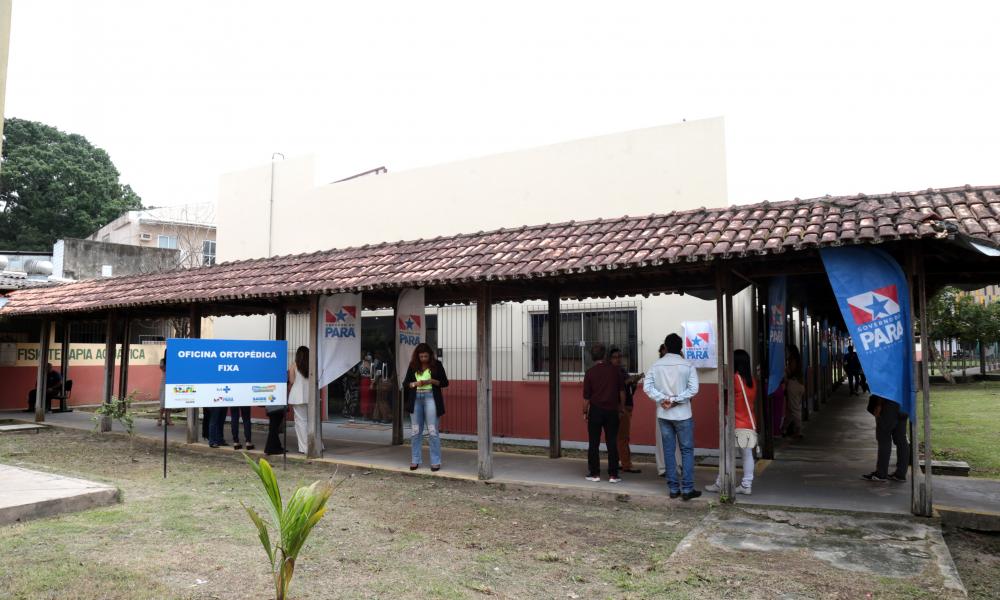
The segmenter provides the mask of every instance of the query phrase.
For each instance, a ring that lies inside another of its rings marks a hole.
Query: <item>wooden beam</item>
[[[47,381],[48,371],[47,367],[48,361],[50,332],[51,328],[51,320],[48,318],[43,318],[41,322],[40,331],[40,338],[37,373],[36,378],[35,413],[34,418],[36,422],[44,422],[46,407],[48,386]]]
[[[732,502],[734,498],[734,489],[732,474],[729,466],[728,449],[733,443],[727,436],[728,431],[727,414],[727,393],[730,385],[726,380],[728,357],[726,346],[727,338],[725,327],[726,323],[725,304],[723,296],[725,289],[725,277],[722,269],[718,269],[715,274],[716,304],[717,364],[719,450],[719,460],[720,498],[728,502]],[[673,452],[673,449],[664,448],[664,452]]]
[[[493,417],[491,360],[492,356],[492,303],[491,290],[485,285],[480,288],[478,300],[476,306],[476,325],[477,391],[478,477],[482,480],[493,479]]]
[[[404,443],[403,422],[403,408],[405,393],[402,386],[405,373],[395,372],[396,381],[395,386],[396,401],[392,403],[392,428],[391,445],[401,445]],[[396,324],[399,321],[400,315],[398,311],[399,305],[399,295],[397,294],[396,299],[393,303],[393,328],[394,336],[390,348],[394,349],[394,352],[398,352],[399,348]],[[399,362],[399,358],[393,353],[392,360],[392,366],[393,372],[397,370]]]
[[[933,517],[933,488],[931,422],[931,410],[928,362],[930,343],[928,334],[926,276],[923,271],[924,265],[922,249],[917,249],[913,254],[914,272],[917,282],[918,313],[921,326],[920,339],[923,366],[920,370],[921,407],[923,431],[924,473],[922,480],[923,485],[916,496],[915,513],[921,516]],[[917,462],[914,458],[920,446],[914,436],[916,415],[912,415],[910,421],[910,444],[912,481],[916,482]]]
[[[123,397],[128,396],[128,376],[130,357],[130,346],[131,320],[127,314],[122,318],[121,345],[121,355],[119,371],[119,394]]]
[[[199,441],[200,426],[199,421],[199,410],[196,408],[190,408],[186,410],[186,440],[190,445]],[[201,337],[201,321],[202,315],[200,305],[191,305],[188,312],[189,322],[189,337],[193,339],[197,339]]]
[[[318,383],[318,341],[319,319],[319,295],[312,297],[310,302],[309,323],[309,359],[310,383],[307,396],[308,400],[307,405],[309,418],[307,440],[307,458],[318,458],[322,456],[322,418],[321,411],[322,405]]]
[[[762,454],[761,458],[768,459],[774,459],[773,407],[767,396],[769,364],[767,360],[768,337],[767,333],[768,329],[767,312],[766,307],[761,311],[761,300],[767,297],[767,288],[765,283],[754,286],[752,294],[753,342],[756,346],[755,357],[759,371],[763,376],[760,383],[757,387],[757,396],[756,401],[761,408],[760,412],[762,424],[762,442],[761,446]]]
[[[60,360],[60,374],[62,379],[61,390],[61,396],[65,398],[67,391],[67,382],[69,371],[69,365],[71,322],[64,319],[62,322],[62,332]]]
[[[561,326],[560,297],[557,289],[552,289],[549,294],[548,303],[548,342],[549,380],[549,458],[561,458]]]
[[[108,312],[105,333],[105,355],[104,376],[102,396],[102,403],[106,405],[110,404],[114,393],[114,378],[116,343],[116,316],[114,312]],[[100,426],[100,432],[109,432],[112,428],[112,421],[110,416],[106,415],[101,419]]]
[[[727,442],[726,451],[726,467],[729,489],[724,488],[727,481],[723,481],[723,492],[727,497],[735,499],[735,455],[736,451],[735,438],[735,391],[732,387],[735,378],[733,357],[735,348],[734,335],[734,324],[732,284],[732,278],[729,271],[722,272],[723,282],[725,313],[725,347],[726,357],[724,373],[727,404],[725,429],[725,434]]]

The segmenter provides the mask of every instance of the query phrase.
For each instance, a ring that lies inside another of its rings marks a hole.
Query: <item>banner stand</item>
[[[167,430],[166,421],[164,421],[163,428],[164,432],[163,441],[163,476],[165,480],[167,477]]]

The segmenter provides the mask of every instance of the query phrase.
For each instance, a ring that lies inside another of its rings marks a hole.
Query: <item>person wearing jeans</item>
[[[900,405],[893,401],[873,395],[877,402],[875,410],[877,451],[876,471],[863,476],[867,480],[879,482],[889,480],[902,482],[906,480],[910,457],[910,446],[907,439],[907,433],[908,415],[900,410]],[[897,454],[896,468],[893,474],[889,475],[888,471],[892,450],[895,443]]]
[[[606,359],[607,349],[603,344],[597,343],[592,347],[591,354],[594,363],[585,374],[583,384],[583,416],[587,420],[588,436],[588,474],[585,478],[590,481],[600,481],[600,444],[602,430],[604,434],[607,450],[609,483],[619,483],[618,431],[620,423],[620,415],[624,412],[625,388],[625,379],[619,367]]]
[[[442,364],[438,361],[429,345],[424,342],[416,346],[403,381],[405,408],[412,415],[411,456],[410,471],[420,468],[424,431],[428,433],[431,465],[431,471],[438,471],[441,467],[441,448],[438,424],[445,411],[442,389],[448,387],[448,379]]]
[[[224,425],[228,411],[227,407],[212,407],[208,409],[209,426],[208,434],[209,447],[216,448],[225,445],[224,434]]]
[[[251,441],[251,406],[235,406],[230,408],[231,430],[234,447],[237,450],[244,448],[240,442],[239,433],[239,423],[241,416],[243,421],[244,436],[247,450],[253,450],[254,446]]]
[[[691,401],[698,392],[699,386],[697,371],[682,355],[683,341],[677,334],[669,334],[664,341],[666,353],[648,369],[643,387],[647,396],[657,404],[657,419],[662,445],[669,494],[671,498],[681,497],[685,501],[701,496],[701,492],[694,488],[693,423]],[[675,454],[675,448],[679,443],[683,468],[683,480],[678,482]]]

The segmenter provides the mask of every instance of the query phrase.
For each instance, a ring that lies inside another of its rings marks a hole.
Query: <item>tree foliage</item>
[[[119,173],[105,151],[95,147],[83,136],[64,132],[43,123],[13,118],[5,119],[2,164],[0,171],[0,248],[30,251],[49,251],[53,242],[61,238],[87,236],[126,211],[141,208],[141,200],[130,187],[119,182]]]

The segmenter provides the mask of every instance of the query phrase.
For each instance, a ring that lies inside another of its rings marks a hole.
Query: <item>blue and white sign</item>
[[[784,377],[785,365],[786,296],[787,280],[786,276],[779,276],[771,279],[768,288],[768,347],[769,361],[767,395],[770,395],[776,391]]]
[[[287,401],[287,342],[266,340],[228,340],[173,338],[168,340],[166,349],[165,408],[178,408],[285,405]]]
[[[821,256],[829,279],[872,393],[899,404],[901,411],[913,417],[915,387],[913,383],[914,370],[912,332],[907,279],[897,262],[888,254],[878,248],[864,247],[842,247],[821,250]]]

